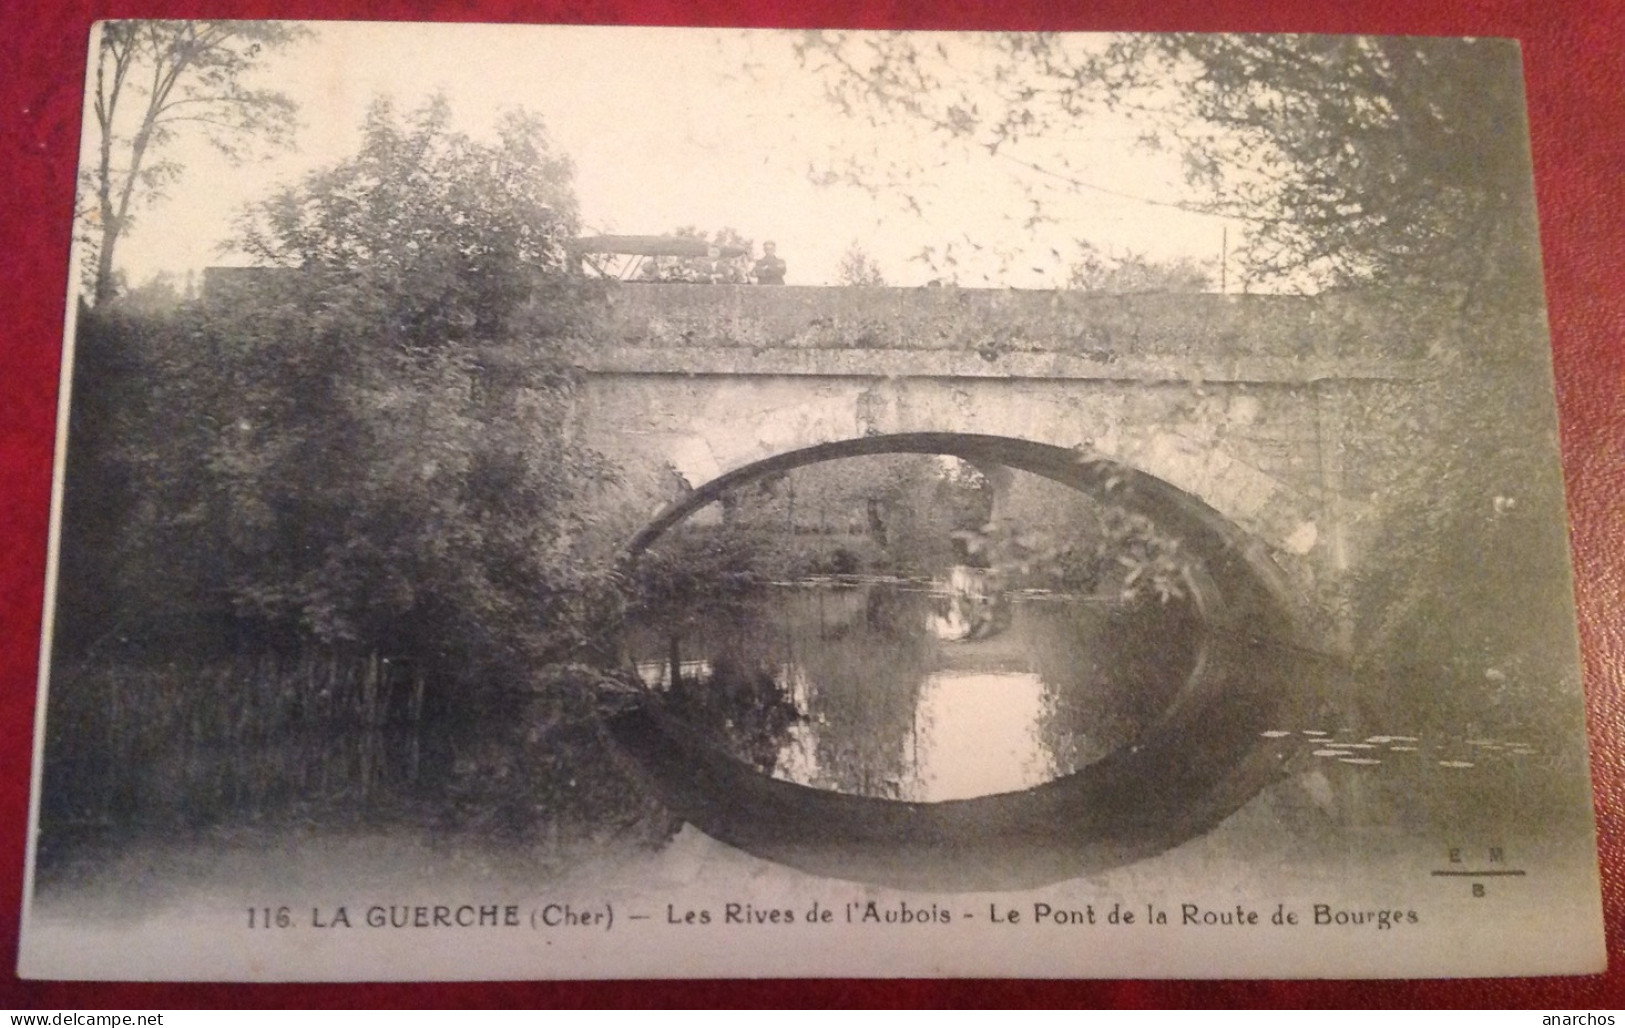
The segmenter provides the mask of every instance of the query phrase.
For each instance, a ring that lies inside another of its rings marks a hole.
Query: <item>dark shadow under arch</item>
[[[634,558],[675,525],[737,487],[768,475],[824,461],[879,454],[910,453],[950,455],[972,462],[995,463],[1036,474],[1143,514],[1178,537],[1199,556],[1217,591],[1204,615],[1209,621],[1246,623],[1252,632],[1263,628],[1273,638],[1296,645],[1314,646],[1307,636],[1306,602],[1270,556],[1268,547],[1194,495],[1127,464],[1052,445],[996,436],[954,433],[905,433],[870,436],[815,445],[760,460],[717,477],[665,508],[628,543],[627,551]]]
[[[1120,463],[1049,445],[1001,437],[948,433],[914,433],[868,437],[816,445],[759,461],[716,478],[661,512],[628,546],[632,560],[666,531],[731,489],[769,474],[832,459],[887,453],[942,454],[1029,471],[1145,515],[1181,539],[1202,567],[1198,602],[1206,628],[1205,653],[1178,697],[1138,741],[1072,774],[1021,792],[939,803],[914,803],[841,794],[777,780],[705,745],[663,712],[656,697],[605,723],[612,741],[669,807],[706,834],[768,859],[828,876],[926,889],[975,890],[1028,887],[1143,858],[1204,833],[1277,778],[1296,745],[1290,737],[1264,734],[1297,724],[1319,699],[1314,683],[1326,677],[1330,663],[1308,635],[1305,604],[1261,543],[1201,500],[1155,477]]]

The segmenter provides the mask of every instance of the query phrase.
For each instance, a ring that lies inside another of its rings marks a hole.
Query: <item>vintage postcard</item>
[[[1567,535],[1518,48],[1511,41],[1374,37],[783,32],[267,22],[104,22],[90,42],[50,591],[20,973],[45,978],[292,980],[790,976],[1422,977],[1594,973],[1605,961]]]

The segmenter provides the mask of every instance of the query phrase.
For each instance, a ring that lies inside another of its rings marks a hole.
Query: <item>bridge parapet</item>
[[[597,345],[628,349],[740,349],[754,351],[853,350],[962,352],[994,360],[1025,354],[1063,354],[1104,366],[1157,358],[1207,361],[1258,358],[1292,361],[1347,359],[1368,365],[1425,358],[1454,323],[1450,313],[1423,297],[1379,297],[1354,293],[1310,297],[1201,294],[1106,295],[1072,291],[973,290],[953,288],[885,288],[765,287],[623,282],[609,292],[588,335]]]
[[[709,375],[904,378],[1087,380],[1151,383],[1204,383],[1307,384],[1338,380],[1403,381],[1437,375],[1437,365],[1423,360],[1348,357],[1217,354],[1187,357],[1164,354],[1086,355],[1049,351],[968,352],[938,349],[866,348],[749,348],[738,346],[646,345],[600,347],[579,353],[577,363],[588,373],[638,375]]]
[[[799,452],[879,437],[965,435],[1044,445],[1143,471],[1206,505],[1267,551],[1322,611],[1345,611],[1344,589],[1378,527],[1370,505],[1429,418],[1431,400],[1469,365],[1498,363],[1514,351],[1501,343],[1530,329],[1517,317],[1466,331],[1462,319],[1437,297],[1348,293],[1316,296],[1106,295],[1060,292],[620,284],[611,286],[575,357],[586,373],[579,428],[623,468],[630,502],[654,515],[689,491]]]

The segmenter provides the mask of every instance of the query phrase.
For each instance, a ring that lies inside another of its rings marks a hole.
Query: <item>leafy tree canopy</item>
[[[708,235],[703,230],[690,225],[676,228],[669,234],[676,237],[704,241],[718,253],[718,257],[648,257],[638,266],[637,279],[644,281],[745,284],[751,282],[753,242],[736,230],[725,226]]]
[[[884,286],[886,282],[877,262],[855,240],[842,255],[838,271],[838,284],[845,286],[872,287]]]
[[[492,143],[452,130],[449,106],[440,98],[401,118],[386,101],[371,108],[358,153],[249,209],[242,222],[241,249],[294,271],[268,276],[250,303],[212,306],[206,312],[212,344],[229,355],[233,381],[221,384],[220,400],[236,408],[204,461],[221,506],[209,513],[232,571],[228,592],[238,614],[280,639],[307,637],[412,660],[446,679],[523,675],[575,653],[604,621],[594,603],[610,602],[608,574],[583,557],[594,516],[591,498],[611,469],[571,434],[568,417],[576,380],[554,343],[569,334],[582,303],[562,245],[577,227],[570,162],[554,150],[539,120],[521,112],[505,116]]]
[[[1078,255],[1069,269],[1068,287],[1078,290],[1119,294],[1157,292],[1204,292],[1214,287],[1214,278],[1209,269],[1201,263],[1189,258],[1165,262],[1154,261],[1135,253],[1112,255],[1089,243],[1078,243]]]
[[[352,318],[370,319],[383,328],[388,344],[409,349],[434,349],[457,340],[493,340],[512,334],[530,306],[561,287],[567,260],[565,245],[578,229],[572,162],[553,148],[539,117],[520,111],[507,112],[499,123],[496,142],[481,142],[451,128],[449,102],[440,96],[402,118],[388,100],[377,101],[367,115],[360,152],[251,208],[242,219],[236,247],[262,263],[302,269],[327,305],[346,305]]]
[[[1428,356],[1445,373],[1402,389],[1377,386],[1356,390],[1343,410],[1345,489],[1360,511],[1350,597],[1352,648],[1361,661],[1398,667],[1453,666],[1477,676],[1524,667],[1531,690],[1549,682],[1533,669],[1563,667],[1552,640],[1568,640],[1560,576],[1540,568],[1562,567],[1561,496],[1548,436],[1509,414],[1550,404],[1550,382],[1540,347],[1540,273],[1517,48],[1498,40],[1249,35],[815,34],[802,38],[804,66],[824,76],[831,102],[854,118],[926,131],[943,146],[930,162],[850,165],[835,169],[841,178],[893,191],[906,203],[949,160],[983,160],[1005,169],[1029,190],[1031,226],[1055,221],[1056,199],[1077,191],[1111,192],[1093,180],[1092,126],[1097,115],[1135,124],[1139,145],[1176,153],[1184,167],[1187,195],[1137,199],[1223,216],[1246,226],[1231,256],[1253,287],[1306,291],[1344,287],[1401,290],[1456,314],[1452,336],[1435,340]],[[1403,418],[1417,430],[1402,440],[1366,429]],[[1104,282],[1113,269],[1085,254],[1082,279]],[[1430,679],[1413,697],[1438,696]]]
[[[1140,126],[1140,145],[1173,149],[1182,156],[1191,196],[1146,199],[1233,218],[1249,226],[1235,256],[1253,281],[1278,287],[1316,288],[1380,283],[1448,289],[1463,300],[1531,300],[1529,283],[1539,282],[1527,151],[1517,141],[1523,120],[1517,49],[1505,41],[1359,37],[1169,34],[1101,37],[1021,34],[963,36],[815,33],[799,46],[804,64],[825,76],[830,99],[848,114],[873,120],[905,119],[984,159],[999,161],[1028,184],[1037,220],[1058,191],[1090,189],[1090,148],[1037,145],[1083,128],[1096,113],[1128,115]],[[842,174],[895,189],[906,199],[931,170],[854,166]]]

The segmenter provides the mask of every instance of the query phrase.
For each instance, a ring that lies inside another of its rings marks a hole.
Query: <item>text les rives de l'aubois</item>
[[[1254,929],[1262,928],[1364,928],[1387,930],[1422,924],[1421,915],[1413,909],[1384,906],[1360,909],[1324,903],[1251,907],[1239,903],[1223,907],[1187,902],[1171,904],[1112,902],[1073,904],[992,902],[954,907],[938,901],[860,900],[845,902],[814,901],[805,906],[735,902],[701,905],[666,903],[662,909],[634,911],[625,915],[634,930],[658,925],[667,928],[814,926],[892,926],[984,924],[1000,929],[1107,928]],[[612,903],[571,901],[539,903],[353,904],[301,907],[287,905],[246,907],[246,926],[251,929],[511,929],[527,927],[539,931],[613,931],[618,916]]]

